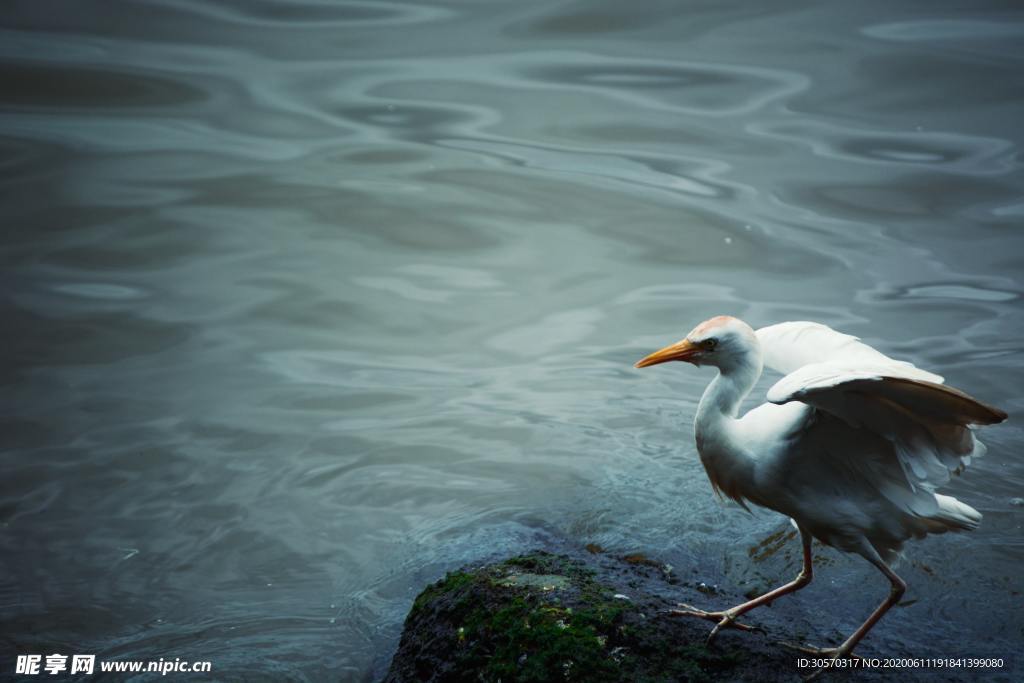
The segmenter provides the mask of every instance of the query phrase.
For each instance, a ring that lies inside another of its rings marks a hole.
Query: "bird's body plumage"
[[[747,500],[791,517],[822,542],[849,552],[860,552],[865,538],[883,558],[891,558],[908,538],[976,527],[981,516],[974,509],[947,496],[935,495],[935,489],[985,451],[967,425],[997,422],[1003,415],[941,385],[942,377],[888,357],[854,338],[814,322],[790,322],[759,329],[748,359],[718,376],[707,389],[695,425],[698,450],[715,489],[742,503]],[[768,391],[769,401],[740,416],[734,413],[759,377],[761,364],[787,374]]]
[[[703,394],[694,420],[697,449],[714,490],[746,506],[750,503],[790,516],[803,536],[804,570],[792,583],[724,612],[709,613],[691,608],[681,613],[721,620],[711,637],[723,626],[733,625],[736,616],[811,582],[810,538],[864,557],[888,576],[893,588],[890,596],[842,646],[828,652],[845,657],[903,592],[905,585],[887,564],[910,538],[976,527],[982,517],[974,508],[935,490],[985,451],[974,435],[974,426],[1000,423],[1007,415],[943,384],[943,377],[891,358],[852,337],[814,322],[787,322],[755,330],[734,317],[718,316],[698,325],[686,338],[639,361],[637,368],[673,360],[718,367],[719,372]],[[767,402],[740,416],[740,406],[766,368],[784,374],[767,392]]]

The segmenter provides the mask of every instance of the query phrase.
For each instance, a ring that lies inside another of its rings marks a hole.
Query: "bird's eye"
[[[704,347],[709,351],[714,350],[717,345],[718,341],[714,338],[708,338],[703,343]]]

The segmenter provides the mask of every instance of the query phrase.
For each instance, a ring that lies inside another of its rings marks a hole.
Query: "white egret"
[[[973,426],[1002,422],[1007,414],[943,384],[942,377],[888,357],[851,336],[814,322],[785,322],[756,330],[732,316],[717,316],[698,325],[684,339],[651,354],[636,363],[637,369],[673,360],[713,366],[719,371],[701,398],[694,423],[697,448],[713,489],[747,507],[747,501],[789,516],[799,531],[803,548],[803,567],[795,579],[772,591],[724,611],[708,612],[685,605],[675,613],[715,620],[709,644],[722,627],[750,628],[735,621],[743,614],[812,582],[811,539],[862,556],[886,575],[892,587],[887,598],[840,646],[833,648],[800,648],[824,657],[851,657],[856,645],[903,594],[907,585],[889,566],[907,539],[929,534],[975,529],[982,514],[955,498],[934,492],[985,450],[973,435]],[[767,391],[768,402],[739,416],[740,405],[760,376],[764,365],[786,375]]]

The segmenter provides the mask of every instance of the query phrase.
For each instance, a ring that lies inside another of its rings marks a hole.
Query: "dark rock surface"
[[[677,579],[671,569],[641,555],[615,556],[590,546],[553,554],[540,551],[452,573],[425,589],[416,599],[405,623],[402,639],[385,679],[386,683],[421,681],[706,681],[797,681],[812,670],[797,668],[797,657],[808,656],[783,647],[776,639],[792,638],[792,631],[765,606],[747,615],[745,622],[764,627],[766,632],[723,631],[710,648],[703,645],[713,623],[698,618],[672,616],[669,612],[680,601],[711,610],[743,602],[744,595],[706,594],[704,584],[690,585]],[[822,680],[888,680],[881,672],[863,670],[854,672],[829,672]]]

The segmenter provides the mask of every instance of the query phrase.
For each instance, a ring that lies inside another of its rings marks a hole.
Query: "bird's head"
[[[732,316],[720,315],[699,324],[682,340],[652,353],[634,364],[637,369],[670,361],[684,361],[697,365],[712,365],[724,371],[737,365],[751,363],[752,355],[758,358],[756,362],[759,368],[760,344],[754,330],[744,322]]]

